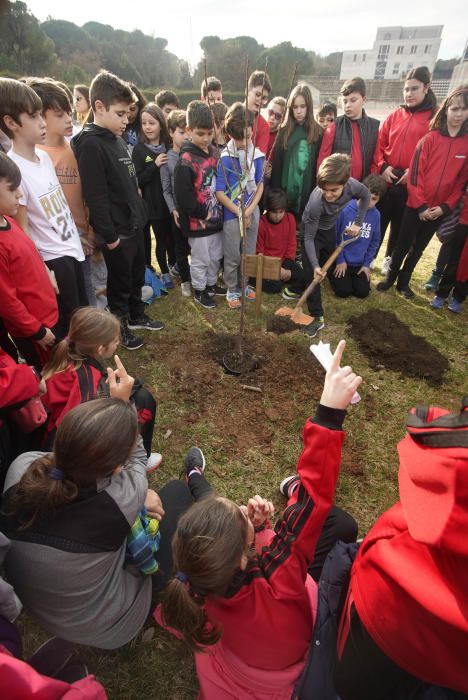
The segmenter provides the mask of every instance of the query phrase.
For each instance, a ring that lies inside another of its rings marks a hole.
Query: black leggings
[[[390,232],[387,243],[385,255],[387,257],[392,256],[396,244],[399,239],[405,207],[408,195],[407,186],[393,186],[388,188],[386,193],[376,205],[379,210],[381,215],[381,241],[375,255],[376,258],[385,235],[389,223],[391,225]]]
[[[162,592],[173,574],[172,541],[175,534],[180,516],[196,501],[212,493],[212,487],[203,475],[195,474],[190,477],[188,485],[183,481],[174,480],[169,482],[157,492],[161,499],[165,514],[160,523],[160,547],[157,554],[159,569],[152,577],[153,603],[157,603]]]
[[[151,220],[145,230],[145,256],[147,266],[151,265],[151,228],[153,231],[156,243],[156,258],[161,274],[167,274],[169,271],[168,262],[171,267],[176,263],[174,236],[172,232],[171,218],[160,220]]]
[[[391,270],[395,273],[399,272],[399,285],[403,287],[407,285],[418,262],[432,237],[442,221],[442,218],[432,221],[424,221],[420,220],[418,210],[410,207],[406,207],[401,227],[400,235],[397,243],[392,255],[391,264]]]

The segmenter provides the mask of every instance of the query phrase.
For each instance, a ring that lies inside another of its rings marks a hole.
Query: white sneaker
[[[389,271],[390,270],[391,256],[386,256],[388,257],[384,257],[381,266],[381,273],[386,275]]]
[[[146,472],[149,473],[155,470],[159,467],[162,462],[163,458],[161,454],[156,452],[157,453],[151,453],[147,461],[147,467]]]
[[[188,281],[181,283],[181,292],[183,297],[185,297],[190,298],[192,294],[191,289],[191,283]]]

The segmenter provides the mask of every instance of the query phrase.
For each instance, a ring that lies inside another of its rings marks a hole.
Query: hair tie
[[[64,337],[64,341],[68,343],[69,345],[71,341],[69,336],[68,335]]]
[[[175,577],[176,579],[185,584],[186,582],[187,584],[188,579],[187,575],[180,571],[177,571]]]
[[[60,481],[65,479],[65,474],[60,468],[54,467],[48,472],[48,475],[50,479]]]

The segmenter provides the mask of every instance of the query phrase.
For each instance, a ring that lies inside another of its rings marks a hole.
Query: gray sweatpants
[[[193,289],[199,291],[203,291],[207,285],[215,285],[217,281],[220,263],[223,254],[222,231],[207,236],[199,237],[188,237],[191,250],[191,260],[190,269],[191,281]]]
[[[233,292],[241,283],[241,272],[240,268],[241,258],[240,246],[241,242],[240,233],[239,220],[236,218],[224,222],[223,229],[224,281],[229,291]],[[260,212],[258,206],[252,215],[251,226],[246,230],[245,245],[247,254],[255,254]]]

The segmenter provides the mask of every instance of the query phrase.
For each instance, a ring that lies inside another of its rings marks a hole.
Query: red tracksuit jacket
[[[376,172],[381,173],[388,165],[406,170],[409,166],[418,141],[427,133],[432,115],[431,108],[411,112],[406,107],[400,107],[388,116],[380,128],[374,159],[376,166]]]
[[[56,296],[51,284],[45,265],[31,240],[16,223],[14,219],[5,216],[10,228],[0,230],[0,315],[8,332],[13,336],[21,338],[29,338],[42,337],[45,333],[44,327],[52,328],[58,322],[58,310]]]
[[[296,502],[285,510],[272,541],[259,555],[250,559],[246,570],[237,577],[224,597],[211,597],[206,599],[206,609],[209,619],[219,622],[222,627],[222,645],[251,667],[279,671],[303,660],[310,643],[313,623],[310,602],[305,586],[307,568],[313,559],[315,547],[326,517],[332,505],[339,471],[342,444],[345,437],[341,427],[345,412],[319,406],[314,421],[308,421],[304,428],[304,448],[297,467],[301,481]]]
[[[416,209],[421,212],[429,208],[442,205],[446,213],[458,203],[463,193],[468,177],[468,135],[460,135],[456,137],[451,137],[433,129],[421,139],[417,145],[411,162],[409,176],[407,180],[408,194],[407,206]]]
[[[356,609],[365,628],[379,648],[398,665],[416,677],[429,683],[468,693],[468,597],[468,451],[466,447],[435,448],[416,442],[408,433],[398,446],[400,462],[399,477],[400,501],[380,517],[362,543],[352,569],[350,587]],[[426,422],[445,414],[444,410],[430,407]]]
[[[32,368],[24,364],[18,365],[0,346],[0,409],[10,405],[22,402],[31,398],[38,394],[39,381]]]

